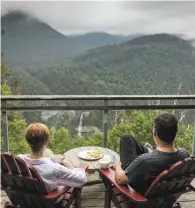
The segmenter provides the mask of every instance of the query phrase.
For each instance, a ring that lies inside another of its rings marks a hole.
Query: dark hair
[[[168,113],[164,113],[159,115],[154,119],[154,134],[156,134],[160,140],[168,144],[172,144],[174,140],[177,133],[178,127],[178,123],[177,118],[173,115]]]
[[[43,147],[46,142],[48,142],[50,136],[48,127],[46,125],[39,123],[33,123],[35,124],[30,124],[27,128],[25,135],[26,140],[28,143],[33,153],[34,152],[39,152]]]

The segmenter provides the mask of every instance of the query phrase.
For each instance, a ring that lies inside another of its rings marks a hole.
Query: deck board
[[[98,185],[87,186],[83,188],[82,193],[82,208],[103,208],[104,206],[104,185],[102,184],[96,184]],[[195,208],[195,193],[190,192],[181,196],[178,201],[181,201],[181,203],[180,203],[182,208]],[[8,199],[5,193],[6,192],[1,191],[1,207],[3,208],[5,203]],[[88,175],[88,179],[89,181],[91,180],[98,179],[99,175],[98,174],[94,174],[92,175]],[[114,207],[113,205],[112,207]]]
[[[104,202],[104,189],[103,185],[99,186],[100,185],[92,185],[94,186],[86,187],[84,188],[82,194],[82,207],[85,208],[103,208]],[[187,201],[189,202],[182,202],[180,203],[182,208],[195,208],[195,193],[189,193],[184,195],[179,198],[179,201]],[[6,201],[9,201],[5,193],[6,192],[1,191],[1,208],[3,208]],[[191,200],[193,200],[194,201],[189,201]]]

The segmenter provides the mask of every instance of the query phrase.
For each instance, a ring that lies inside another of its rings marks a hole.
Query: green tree
[[[56,130],[53,126],[50,130],[51,140],[50,138],[49,147],[55,154],[62,154],[70,149],[78,147],[87,146],[103,146],[103,133],[99,132],[97,132],[92,136],[88,138],[85,138],[81,136],[71,136],[69,132],[66,128],[62,127]]]
[[[8,71],[8,67],[6,66],[4,62],[1,62],[1,95],[11,95],[11,88],[9,87],[7,79],[9,75]],[[3,55],[2,53],[1,56]]]
[[[56,154],[62,154],[68,150],[69,149],[73,148],[73,143],[72,138],[69,133],[69,132],[66,128],[62,127],[60,129],[56,130],[54,129],[56,128],[52,128],[50,131],[51,135],[51,139],[49,147],[50,147],[52,151]]]
[[[5,80],[1,82],[1,95],[11,95],[11,90],[9,86],[8,87],[8,83],[7,80]]]
[[[86,140],[88,145],[91,146],[103,146],[103,133],[101,132],[95,132],[95,134],[92,134],[94,135],[90,137]]]
[[[15,154],[22,153],[26,153],[30,150],[29,149],[27,142],[25,141],[24,134],[26,128],[26,124],[25,120],[20,117],[20,114],[16,113],[15,113],[11,119],[9,119],[8,130],[9,130],[8,134],[9,144],[9,148],[10,152],[14,153]]]
[[[175,143],[176,143],[176,146],[180,148],[186,148],[190,153],[192,150],[192,145],[193,135],[194,127],[193,125],[187,126],[182,123],[180,123],[178,132]]]
[[[18,112],[9,112],[8,115],[8,135],[9,147],[9,151],[15,154],[24,153],[25,153],[30,150],[29,149],[24,137],[24,133],[26,128],[26,123],[24,119],[22,118],[22,114]],[[7,66],[2,62],[1,65],[2,78],[1,83],[1,95],[10,95],[12,94],[10,86],[8,84],[7,78],[9,75]],[[4,133],[2,129],[1,130],[1,151],[3,151],[4,145]],[[1,123],[3,123],[3,121],[1,118]]]
[[[119,152],[120,137],[125,134],[129,134],[133,132],[130,130],[132,130],[130,125],[126,123],[122,123],[118,125],[116,125],[109,131],[108,142],[108,147],[113,150],[117,152]]]
[[[152,134],[153,128],[153,120],[155,116],[160,111],[133,111],[132,113],[126,112],[124,116],[124,120],[119,124],[114,126],[109,132],[109,139],[108,143],[109,147],[115,151],[119,152],[119,148],[120,138],[123,134],[130,134],[142,143],[148,142],[154,145],[154,142]],[[189,126],[182,124],[184,123],[179,123],[179,128],[177,136],[175,140],[175,143],[176,147],[180,148],[184,148],[188,150],[188,151],[192,151],[191,150],[193,135],[193,126]]]
[[[152,136],[153,126],[153,121],[155,116],[161,112],[159,111],[126,111],[123,116],[122,120],[119,124],[115,124],[108,132],[108,147],[113,150],[119,153],[120,137],[125,134],[130,134],[142,143],[148,142],[154,145],[153,134]],[[57,130],[54,127],[50,129],[51,135],[51,141],[49,146],[55,154],[62,154],[68,150],[73,148],[85,146],[103,146],[103,132],[97,132],[88,138],[75,136],[71,136],[69,132],[66,128],[62,127]],[[179,123],[179,130],[175,142],[176,147],[181,148],[185,148],[189,151],[191,151],[191,147],[193,135],[193,126],[189,126],[182,124],[184,123]]]

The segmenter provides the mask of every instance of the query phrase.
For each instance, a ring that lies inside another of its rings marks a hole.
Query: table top
[[[100,147],[96,146],[88,146],[84,147],[80,147],[76,148],[70,150],[65,153],[71,163],[75,166],[79,164],[80,163],[87,163],[89,165],[88,170],[90,171],[94,171],[98,169],[98,160],[92,161],[84,160],[78,157],[77,154],[82,151],[92,150],[99,151],[104,155],[108,155],[115,156],[115,161],[120,160],[118,153],[114,152],[114,151],[107,148]]]

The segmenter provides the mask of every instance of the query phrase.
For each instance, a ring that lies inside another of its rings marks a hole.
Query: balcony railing
[[[47,95],[49,96],[43,95],[35,96],[25,95],[20,96],[1,96],[1,107],[3,123],[4,143],[4,150],[5,152],[9,150],[8,137],[8,120],[7,111],[33,111],[42,110],[40,111],[48,110],[46,111],[53,110],[99,110],[103,111],[103,124],[104,142],[104,146],[107,147],[108,123],[108,110],[148,110],[179,109],[191,109],[195,110],[195,103],[190,101],[195,101],[195,95]],[[30,101],[28,102],[35,101],[88,101],[89,104],[85,105],[51,105],[47,106],[39,105],[29,105],[19,106],[15,104],[19,101]],[[160,104],[160,102],[156,104],[147,104],[149,103],[143,105],[139,104],[135,105],[124,104],[116,105],[109,105],[109,102],[114,101],[123,101],[161,101],[165,100],[174,102],[171,104]],[[195,155],[195,125],[194,127],[194,132],[192,148],[192,154]],[[104,103],[101,105],[90,105],[90,101],[101,101]],[[178,100],[179,101],[185,102],[185,104],[178,104]]]

